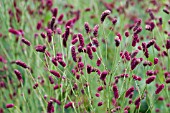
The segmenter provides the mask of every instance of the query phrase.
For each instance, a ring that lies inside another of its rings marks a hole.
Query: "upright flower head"
[[[98,35],[98,33],[99,25],[95,25],[93,29],[93,34],[96,38]]]
[[[20,72],[18,71],[20,70],[15,69],[14,72],[16,75],[18,80],[22,82],[23,80],[22,81],[22,76]]]
[[[85,44],[84,41],[83,35],[80,33],[78,33],[78,36],[81,48],[82,46],[83,48]]]
[[[100,76],[100,79],[104,81],[108,73],[106,70],[102,72]]]
[[[103,23],[106,17],[106,16],[110,15],[111,11],[109,10],[104,10],[106,11],[102,12],[100,20],[102,24]]]
[[[89,22],[85,22],[84,26],[87,34],[90,33],[90,27],[88,23]]]
[[[75,46],[72,46],[71,48],[71,52],[73,60],[76,62],[77,62],[76,54],[76,50]]]
[[[166,49],[170,49],[170,39],[167,39],[166,42]]]
[[[58,12],[58,8],[55,8],[51,9],[51,10],[53,17],[57,17]]]
[[[112,87],[113,90],[115,99],[117,99],[119,96],[118,89],[116,85],[113,85],[113,89]]]
[[[51,99],[48,103],[47,108],[47,113],[53,113],[54,111],[53,101]]]

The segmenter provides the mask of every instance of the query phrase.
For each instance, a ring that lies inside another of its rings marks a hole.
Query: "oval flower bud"
[[[93,29],[93,34],[96,38],[98,35],[98,33],[99,25],[95,25]]]
[[[108,73],[106,70],[102,72],[100,78],[100,79],[104,81]]]
[[[125,96],[126,98],[129,97],[130,94],[134,91],[134,87],[133,86],[131,87],[126,91]]]
[[[54,70],[50,70],[50,73],[59,78],[60,78],[60,73]]]
[[[78,35],[79,41],[81,46],[84,47],[85,43],[84,45],[84,39],[82,34],[80,33],[78,33]]]
[[[72,46],[71,48],[71,52],[73,60],[76,62],[77,62],[76,51],[76,50],[75,46]]]
[[[47,46],[41,45],[37,45],[35,48],[37,52],[43,52],[44,54],[46,47]]]
[[[100,85],[97,89],[98,92],[102,91],[103,89],[102,85],[101,87]]]
[[[14,107],[14,104],[6,104],[6,108],[10,108]]]
[[[87,34],[90,33],[90,28],[88,22],[85,22],[84,27],[86,31]]]
[[[116,85],[113,85],[113,89],[112,87],[113,90],[115,99],[117,99],[119,96],[118,89]]]
[[[15,63],[20,66],[24,68],[28,68],[28,66],[23,62],[19,60],[16,60]]]
[[[140,104],[140,100],[141,100],[139,96],[135,101],[136,108],[138,109]]]
[[[96,63],[97,66],[100,66],[102,61],[101,57],[100,59],[99,57]]]
[[[74,103],[70,102],[66,104],[65,104],[64,108],[66,109],[73,106],[73,104]]]
[[[159,85],[155,92],[155,94],[159,94],[164,88],[164,84],[160,84],[162,85]]]
[[[104,10],[106,11],[102,12],[100,20],[102,24],[103,23],[106,17],[106,16],[110,15],[111,11],[109,10]]]
[[[42,32],[41,35],[41,37],[45,39],[46,38],[46,34]]]
[[[166,42],[166,49],[170,49],[170,40],[169,38]]]
[[[49,76],[49,80],[51,84],[54,84],[54,80],[52,76]]]
[[[149,84],[155,80],[156,76],[151,76],[146,80],[146,84]]]
[[[92,60],[93,58],[93,54],[90,46],[87,46],[87,53],[90,59]]]
[[[22,38],[21,41],[28,46],[32,45],[31,44],[30,41],[26,40],[28,39]]]
[[[88,65],[87,66],[87,72],[89,75],[92,71],[92,66]]]
[[[56,17],[58,13],[58,8],[55,8],[51,9],[51,10],[53,17]]]
[[[54,111],[53,100],[51,100],[48,102],[47,109],[47,113],[53,113]]]
[[[159,60],[158,58],[154,58],[154,63],[155,65],[158,64]]]
[[[21,35],[21,33],[19,31],[12,28],[11,27],[8,31],[13,34],[16,35]]]
[[[20,72],[18,71],[20,70],[15,69],[14,72],[16,74],[17,78],[19,81],[23,81],[22,78],[22,76]]]
[[[56,66],[58,66],[57,60],[54,58],[52,58],[52,63]]]
[[[103,102],[98,102],[98,106],[102,106],[103,104]]]
[[[114,39],[116,47],[118,47],[120,44],[120,39],[118,37]]]

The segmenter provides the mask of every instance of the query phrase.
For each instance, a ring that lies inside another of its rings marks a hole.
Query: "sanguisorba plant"
[[[110,0],[51,0],[0,0],[0,7],[0,68],[0,113],[91,113],[153,113],[155,112],[166,113],[170,112],[170,59],[170,22],[169,17],[170,5],[170,1],[148,0],[122,0],[118,1]]]

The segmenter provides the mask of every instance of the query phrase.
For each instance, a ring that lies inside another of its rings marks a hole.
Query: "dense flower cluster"
[[[3,0],[1,9],[2,15],[0,19],[2,21],[0,27],[0,85],[1,93],[0,113],[13,112],[24,112],[37,113],[42,112],[53,113],[58,112],[83,113],[81,112],[94,113],[104,112],[111,113],[152,112],[169,113],[170,101],[169,95],[170,91],[170,30],[169,32],[170,22],[168,19],[170,12],[170,7],[169,2],[154,0],[130,0],[105,2],[108,0],[93,1],[85,3],[81,0],[73,3],[51,0],[41,0],[25,1],[13,0],[9,2],[9,0]]]

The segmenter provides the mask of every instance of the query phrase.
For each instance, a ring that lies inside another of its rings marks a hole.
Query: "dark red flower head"
[[[23,80],[22,81],[22,76],[19,70],[15,69],[14,72],[16,75],[18,80],[22,82]]]
[[[98,106],[102,106],[103,104],[103,102],[98,102]]]
[[[120,96],[119,95],[118,89],[116,85],[113,85],[113,89],[112,87],[113,90],[115,99],[116,99]]]
[[[133,86],[131,87],[126,91],[125,96],[126,98],[130,96],[130,95],[135,89]]]
[[[89,22],[85,22],[84,26],[87,34],[90,33],[90,27],[88,23]]]
[[[166,42],[166,49],[170,49],[170,39],[167,39]]]
[[[51,11],[53,15],[53,17],[57,17],[58,12],[58,8],[55,8],[51,9]]]
[[[46,47],[45,45],[37,45],[35,48],[37,52],[43,52],[44,54]]]
[[[159,85],[155,92],[155,94],[159,94],[164,88],[164,84],[160,84],[162,85]]]
[[[47,113],[54,113],[54,111],[53,100],[51,100],[48,102],[47,109]]]
[[[69,103],[65,104],[64,108],[66,109],[73,106],[73,102],[67,102]]]
[[[104,81],[108,73],[106,70],[102,72],[100,76],[100,79]]]
[[[151,76],[146,80],[146,84],[149,84],[155,80],[156,76]]]
[[[73,60],[76,62],[77,62],[76,51],[76,47],[74,46],[71,47],[71,52]]]
[[[13,34],[16,35],[21,35],[20,31],[16,30],[12,28],[11,27],[8,31]]]
[[[31,44],[30,41],[26,40],[28,39],[22,38],[21,41],[28,46],[32,45]]]
[[[120,39],[117,37],[114,39],[116,47],[118,47],[120,44]]]
[[[42,32],[41,35],[41,37],[45,39],[46,38],[46,34]]]
[[[14,107],[14,104],[6,104],[6,108],[10,108]]]
[[[95,25],[93,29],[93,34],[96,38],[98,35],[98,33],[99,25]]]
[[[111,11],[109,10],[104,10],[106,11],[102,12],[100,20],[102,24],[103,23],[106,17],[106,16],[110,15]]]
[[[80,33],[78,33],[79,43],[80,41],[80,46],[84,47],[85,43],[84,45],[84,39],[82,34]]]
[[[169,14],[170,12],[165,8],[164,7],[163,12],[166,12],[164,13]]]
[[[24,68],[28,68],[28,66],[23,62],[19,60],[16,60],[15,63],[20,66]]]
[[[54,70],[50,70],[50,73],[59,78],[60,78],[61,74],[60,76],[60,73]]]

